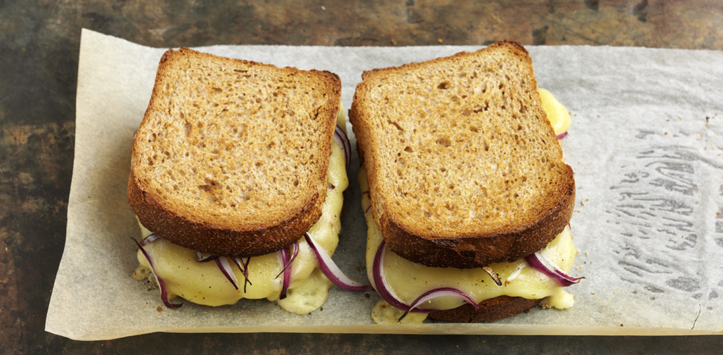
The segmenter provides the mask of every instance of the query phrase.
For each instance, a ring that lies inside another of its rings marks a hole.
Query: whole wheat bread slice
[[[296,241],[319,218],[326,193],[328,168],[332,139],[340,102],[341,84],[337,75],[320,71],[306,71],[220,57],[183,48],[166,51],[160,62],[150,103],[134,140],[128,191],[129,202],[142,224],[150,230],[176,244],[206,253],[228,256],[254,256],[276,251]]]
[[[559,234],[571,218],[575,195],[573,171],[564,161],[561,148],[541,106],[531,60],[527,52],[518,42],[502,41],[472,53],[463,52],[450,57],[364,72],[363,81],[357,86],[350,114],[360,153],[368,173],[373,215],[390,249],[408,260],[430,266],[469,268],[518,259],[541,249]]]
[[[534,307],[539,305],[543,299],[527,299],[520,297],[499,296],[491,299],[484,300],[478,304],[478,311],[472,305],[466,304],[454,309],[430,313],[428,317],[431,319],[453,322],[465,322],[469,323],[486,322],[491,322],[516,315],[522,313],[527,313]]]

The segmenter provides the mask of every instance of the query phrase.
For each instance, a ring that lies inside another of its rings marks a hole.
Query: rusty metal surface
[[[146,45],[161,47],[194,46],[217,44],[267,44],[356,46],[456,45],[485,44],[504,39],[514,39],[526,44],[636,46],[723,50],[723,2],[716,0],[629,1],[567,0],[486,1],[482,2],[404,0],[392,1],[234,1],[186,0],[182,1],[98,0],[0,0],[0,345],[0,354],[161,353],[188,354],[239,353],[438,353],[475,352],[596,354],[601,353],[715,353],[723,349],[722,336],[657,338],[651,337],[554,337],[345,335],[323,334],[156,334],[102,342],[76,342],[43,332],[48,302],[64,243],[67,206],[73,159],[75,98],[80,31],[83,27]]]

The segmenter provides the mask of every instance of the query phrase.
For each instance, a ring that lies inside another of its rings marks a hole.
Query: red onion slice
[[[284,248],[279,251],[278,255],[280,256],[281,261],[281,265],[284,266],[281,272],[275,277],[278,278],[283,273],[283,277],[282,288],[279,299],[281,300],[285,299],[287,295],[286,293],[290,283],[291,270],[290,268],[291,262],[291,258],[288,249]]]
[[[364,285],[348,278],[338,267],[324,249],[318,246],[309,233],[305,233],[305,237],[308,244],[312,250],[316,255],[321,270],[324,274],[332,283],[341,288],[348,291],[363,292],[372,290],[371,285]]]
[[[275,278],[275,279],[279,277],[281,274],[286,272],[290,267],[293,262],[298,254],[299,250],[299,246],[297,241],[292,244],[292,248],[293,252],[291,257],[289,261],[288,254],[288,250],[284,249],[280,250],[281,254],[282,253],[284,252],[281,250],[286,250],[286,259],[283,259],[285,255],[281,255],[282,259],[282,265],[284,265],[284,267],[281,271]]]
[[[219,257],[215,259],[215,260],[218,267],[222,272],[226,278],[230,281],[236,290],[239,289],[238,285],[238,281],[235,275],[232,270],[227,257]]]
[[[479,310],[478,304],[466,293],[460,290],[453,288],[443,287],[445,288],[439,288],[432,290],[426,292],[421,295],[415,300],[398,320],[400,321],[410,312],[414,311],[419,305],[432,300],[439,297],[453,296],[454,297],[460,298],[474,307],[475,311]]]
[[[206,262],[219,259],[218,258],[218,256],[216,256],[199,252],[200,251],[196,251],[195,253],[195,257],[197,262]]]
[[[291,275],[291,266],[297,255],[299,251],[299,246],[297,241],[292,244],[293,250],[291,257],[286,265],[282,271],[284,275],[283,280],[283,284],[282,291],[280,299],[284,299],[286,296],[286,291],[290,285]],[[289,252],[285,249],[283,249],[287,253]]]
[[[342,128],[337,125],[335,129],[334,139],[340,147],[344,156],[346,169],[347,170],[349,169],[351,160],[351,148],[350,143],[348,137]]]
[[[386,250],[385,245],[385,241],[382,241],[379,246],[373,262],[373,269],[372,271],[376,290],[385,301],[391,305],[406,312],[397,320],[400,321],[410,312],[428,313],[438,311],[434,309],[420,308],[418,306],[426,302],[439,297],[451,296],[463,299],[466,302],[472,304],[476,311],[480,308],[471,296],[460,290],[446,287],[434,289],[421,294],[410,306],[401,301],[388,284],[384,276],[383,261]]]
[[[246,275],[246,274],[242,265],[243,265],[243,261],[240,259],[235,257],[232,259],[242,273],[242,274]]]
[[[284,274],[282,285],[282,289],[280,294],[279,299],[282,300],[286,298],[286,293],[288,286],[288,281],[286,273],[285,274],[286,267],[283,267],[281,272],[277,275],[275,279],[279,277],[282,274]],[[277,256],[279,257],[280,261],[280,265],[284,266],[287,265],[289,258],[289,251],[285,248],[283,248],[277,252]]]
[[[159,277],[157,275],[155,271],[153,263],[149,254],[145,250],[141,244],[133,238],[131,238],[134,242],[137,245],[148,262],[151,269],[155,277],[160,289],[161,294],[161,298],[163,302],[168,308],[172,309],[176,309],[182,306],[182,304],[178,304],[170,303],[168,299],[168,295],[167,288],[164,281]]]
[[[560,140],[564,138],[568,135],[568,132],[566,131],[562,133],[557,135],[557,139]]]
[[[525,257],[525,259],[531,267],[543,273],[554,280],[563,287],[566,287],[577,283],[585,277],[576,278],[569,275],[559,269],[556,265],[540,252],[536,252]]]
[[[382,241],[377,250],[373,263],[373,270],[372,270],[374,286],[378,294],[388,303],[393,306],[406,312],[409,311],[425,313],[433,312],[436,310],[421,308],[415,308],[410,311],[410,306],[401,301],[397,296],[388,284],[387,284],[383,269],[383,260],[385,252],[385,241]]]
[[[145,245],[149,244],[160,238],[161,237],[154,233],[151,234],[147,236],[142,240],[142,244]]]

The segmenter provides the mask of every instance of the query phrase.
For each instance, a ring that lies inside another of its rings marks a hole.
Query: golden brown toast
[[[425,62],[363,72],[363,82],[357,86],[350,114],[360,153],[368,173],[373,215],[390,249],[408,260],[430,266],[469,268],[518,259],[541,249],[561,232],[571,217],[575,195],[575,184],[572,169],[565,164],[561,148],[541,106],[531,60],[526,50],[517,42],[503,41],[472,53],[465,52]]]
[[[176,244],[209,254],[247,257],[276,251],[294,242],[318,220],[326,194],[328,165],[340,101],[341,84],[337,75],[323,71],[306,71],[220,57],[183,48],[166,51],[160,62],[150,103],[134,140],[128,195],[129,202],[142,224],[150,230]]]

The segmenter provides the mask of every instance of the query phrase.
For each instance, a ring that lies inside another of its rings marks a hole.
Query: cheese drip
[[[470,295],[477,303],[500,296],[522,297],[528,299],[545,299],[542,306],[564,309],[572,307],[575,299],[554,281],[544,274],[530,267],[524,259],[508,263],[499,263],[488,265],[500,276],[503,286],[497,286],[487,273],[480,268],[468,269],[444,268],[430,267],[408,261],[387,249],[383,263],[383,267],[388,285],[404,303],[410,304],[423,293],[437,288],[446,287],[456,288]],[[550,243],[541,252],[567,274],[571,270],[577,252],[568,226]],[[570,116],[564,106],[558,102],[550,92],[544,89],[538,89],[543,109],[557,134],[567,131],[571,124]],[[368,225],[366,261],[368,278],[373,283],[372,267],[376,252],[383,238],[370,210],[365,216]],[[379,301],[372,311],[372,318],[377,323],[396,323],[404,312],[391,306],[386,301]],[[454,297],[438,297],[418,307],[445,310],[453,309],[465,304],[461,299]],[[403,323],[421,323],[427,316],[422,313],[413,313],[404,318]],[[358,174],[361,191],[369,191],[366,171],[363,167]],[[362,193],[362,208],[365,212],[371,203],[368,193]]]
[[[541,100],[541,105],[547,116],[554,130],[556,135],[558,135],[567,131],[571,125],[571,119],[567,110],[553,95],[550,91],[542,88],[538,88],[538,93]]]
[[[299,314],[306,314],[320,307],[326,301],[331,283],[318,269],[318,261],[303,237],[299,241],[299,253],[291,267],[291,282],[285,300],[278,300],[282,287],[282,276],[276,278],[283,266],[277,252],[251,258],[248,268],[251,284],[247,284],[244,292],[244,277],[240,270],[231,262],[233,271],[239,283],[239,290],[235,289],[214,262],[196,262],[195,251],[176,245],[162,238],[143,247],[153,260],[156,274],[167,284],[169,299],[178,296],[194,303],[211,306],[217,306],[234,304],[242,298],[253,299],[266,299],[277,302],[284,310]],[[333,141],[329,166],[327,195],[322,207],[322,215],[308,232],[320,246],[332,255],[338,244],[338,234],[341,229],[340,215],[343,203],[343,192],[348,186],[344,157],[339,146]],[[140,249],[136,255],[142,267],[151,268]],[[141,225],[141,230],[144,238],[152,233]]]

